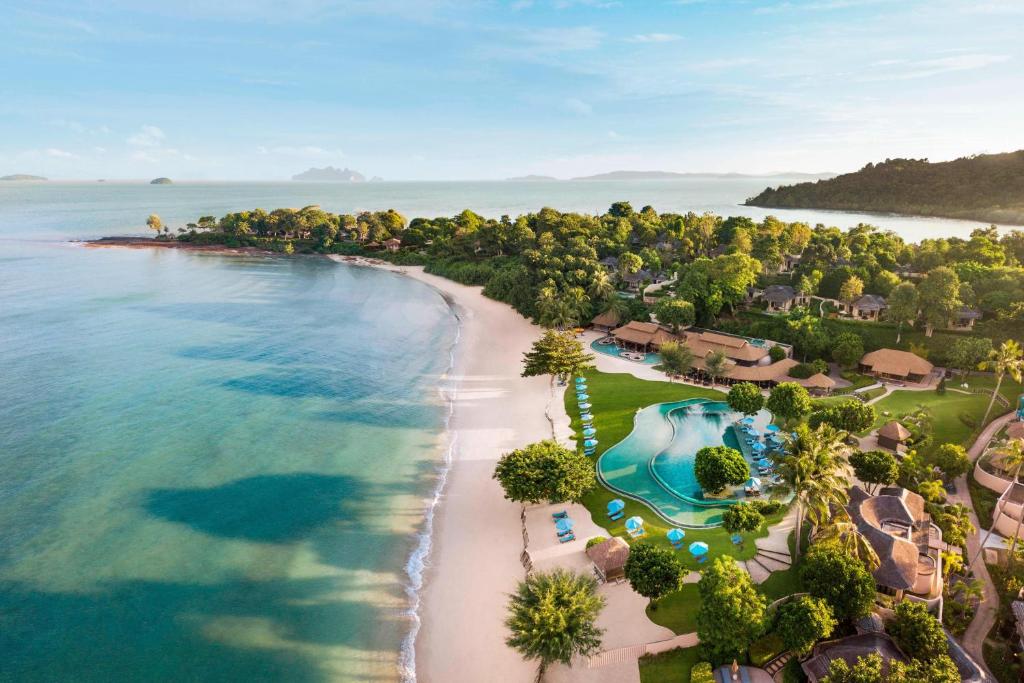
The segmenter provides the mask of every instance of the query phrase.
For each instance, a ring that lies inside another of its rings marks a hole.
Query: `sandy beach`
[[[425,683],[505,681],[530,681],[536,673],[535,664],[527,662],[504,644],[507,597],[526,573],[518,558],[523,545],[520,505],[505,500],[500,486],[491,476],[496,462],[503,452],[552,436],[552,423],[545,414],[550,405],[558,434],[563,440],[569,425],[560,397],[553,402],[549,378],[520,378],[522,355],[539,335],[539,329],[505,304],[485,298],[479,289],[424,273],[421,267],[401,267],[340,258],[344,262],[381,267],[415,278],[442,292],[455,306],[463,323],[453,372],[456,388],[449,438],[454,440],[451,466],[441,503],[435,514],[433,541],[421,597],[420,616],[422,623],[415,647],[417,679]]]

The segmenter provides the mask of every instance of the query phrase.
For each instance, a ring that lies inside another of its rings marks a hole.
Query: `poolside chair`
[[[567,518],[568,516],[567,512],[563,510],[558,512],[552,513],[552,518],[555,520]]]
[[[733,534],[730,538],[731,542],[735,545],[741,545],[743,542],[742,536],[739,534]]]
[[[575,540],[575,535],[570,531],[567,535],[559,537],[559,543],[566,543]]]
[[[573,534],[573,530],[571,529],[567,529],[563,531],[558,531],[556,530],[557,535],[560,537],[564,537],[564,536]]]
[[[682,550],[685,543],[684,541],[681,541],[677,543],[671,543],[672,547],[676,550]]]
[[[624,511],[620,511],[614,514],[610,515],[609,514],[609,519],[615,521],[616,521],[623,518],[624,516]]]
[[[706,562],[707,558],[707,554],[706,553],[698,556],[697,559],[698,564],[702,564]]]

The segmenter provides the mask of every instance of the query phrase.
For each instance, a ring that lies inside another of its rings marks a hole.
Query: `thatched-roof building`
[[[911,435],[909,430],[897,421],[894,420],[882,426],[878,431],[877,436],[878,445],[882,447],[898,452],[905,446],[905,442]]]
[[[885,633],[864,633],[817,644],[813,649],[812,656],[800,665],[811,683],[817,683],[828,676],[829,668],[833,660],[841,659],[851,666],[855,665],[858,659],[873,654],[881,655],[883,663],[883,676],[888,675],[891,661],[895,660],[906,663],[909,661]]]
[[[608,332],[619,326],[621,322],[621,316],[617,311],[610,309],[594,317],[591,322],[591,326],[597,331]]]
[[[628,543],[619,537],[612,537],[587,549],[586,553],[592,562],[599,576],[606,581],[616,580],[624,577],[624,569],[630,550]]]
[[[860,361],[860,368],[863,373],[872,375],[880,378],[895,379],[916,382],[922,382],[931,374],[934,367],[930,362],[910,352],[893,349],[886,348],[866,353]]]

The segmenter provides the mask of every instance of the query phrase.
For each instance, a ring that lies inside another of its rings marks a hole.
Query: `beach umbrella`
[[[756,442],[750,446],[755,453],[758,453],[765,450],[765,445],[759,442]]]
[[[682,529],[676,528],[671,528],[666,534],[667,538],[672,543],[678,543],[685,537],[685,533]]]
[[[585,422],[591,422],[594,418],[593,414],[588,413],[585,413],[581,414],[580,419]]]
[[[626,520],[625,526],[628,530],[633,531],[643,528],[644,520],[639,516],[634,516]]]
[[[571,519],[567,518],[562,518],[556,521],[556,529],[561,533],[567,532],[573,529],[574,524]]]
[[[752,425],[754,423],[754,419],[750,416],[742,418],[739,422],[742,424],[748,425]]]
[[[586,379],[582,377],[578,377],[574,380],[576,384],[586,384]]]
[[[592,407],[591,404],[585,402],[581,402],[577,404],[579,408],[582,411],[588,410]]]
[[[584,436],[588,437],[592,437],[596,435],[596,430],[592,428],[585,428],[583,431]]]
[[[759,489],[761,486],[761,480],[756,477],[752,477],[746,482],[746,487],[750,488]]]
[[[623,510],[625,506],[624,500],[619,499],[612,499],[607,505],[607,509],[609,514],[614,514]]]
[[[707,543],[703,542],[694,542],[689,545],[689,552],[696,557],[703,555],[707,553],[709,549]]]
[[[772,424],[770,424],[765,427],[766,431],[771,432],[777,432],[781,429],[776,425]]]
[[[584,446],[587,448],[592,448],[598,445],[598,441],[595,439],[588,439],[584,441]]]
[[[577,393],[577,397],[578,401],[584,401],[588,399],[589,399],[589,395],[585,393]]]

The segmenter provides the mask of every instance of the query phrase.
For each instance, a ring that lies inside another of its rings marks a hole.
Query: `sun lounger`
[[[566,535],[559,537],[559,542],[562,543],[570,542],[575,540],[575,536],[571,532]]]
[[[568,516],[567,512],[563,510],[558,512],[552,513],[552,518],[556,520],[561,519],[567,518]]]
[[[621,511],[620,512],[610,515],[609,514],[609,519],[615,521],[616,521],[624,517],[624,513],[625,512]]]
[[[705,563],[707,559],[707,554],[703,554],[697,557],[697,561],[700,565],[701,564]]]
[[[570,535],[574,532],[570,529],[568,529],[564,531],[557,531],[557,535],[560,537],[563,537],[567,535]]]

